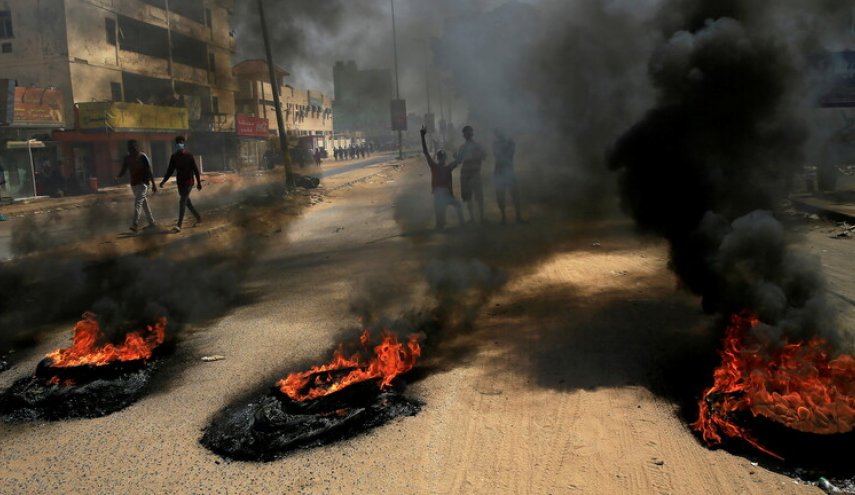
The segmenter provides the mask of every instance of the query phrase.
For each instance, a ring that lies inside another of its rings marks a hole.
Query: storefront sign
[[[65,126],[63,108],[63,93],[57,89],[51,88],[35,88],[17,87],[16,92],[13,126],[61,127]]]
[[[78,121],[78,129],[83,130],[140,131],[185,131],[189,129],[189,114],[187,108],[181,107],[168,107],[135,103],[113,102],[93,102],[91,103],[79,103],[77,115]]]
[[[257,137],[269,137],[269,119],[245,115],[237,115],[236,120],[236,127],[238,136]]]

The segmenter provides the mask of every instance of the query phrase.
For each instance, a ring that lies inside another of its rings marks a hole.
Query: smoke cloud
[[[805,147],[810,136],[805,113],[812,103],[803,99],[810,77],[806,51],[817,49],[817,38],[808,23],[792,31],[777,22],[804,11],[811,20],[823,16],[819,4],[755,2],[674,1],[664,5],[660,17],[665,40],[655,49],[649,63],[649,78],[656,91],[656,102],[643,118],[619,138],[609,156],[609,166],[619,172],[621,197],[625,208],[644,229],[665,237],[671,246],[672,268],[690,290],[702,296],[705,310],[724,315],[746,310],[755,312],[777,332],[800,338],[817,334],[838,341],[831,312],[824,301],[824,286],[818,261],[794,254],[784,228],[772,213],[788,191],[793,174],[805,163]]]

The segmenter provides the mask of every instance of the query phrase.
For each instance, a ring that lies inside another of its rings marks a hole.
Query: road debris
[[[225,356],[219,355],[212,355],[210,356],[204,356],[200,359],[204,362],[214,362],[224,360],[226,359]]]
[[[855,233],[855,226],[850,225],[844,221],[839,226],[839,228],[832,232],[832,234],[828,237],[835,239],[842,239],[852,237]]]

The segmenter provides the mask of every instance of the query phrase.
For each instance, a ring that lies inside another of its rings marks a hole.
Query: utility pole
[[[399,75],[398,72],[398,64],[397,41],[396,26],[394,6],[394,0],[390,0],[392,20],[393,38],[394,67],[395,71],[396,99],[400,101]],[[398,157],[399,161],[403,159],[402,142],[402,130],[397,131],[399,153]]]
[[[427,97],[427,113],[430,114],[431,112],[430,71],[430,66],[429,59],[431,54],[429,44],[429,38],[426,38],[426,46],[425,69],[426,95]]]
[[[271,83],[277,120],[281,151],[286,173],[286,185],[289,191],[295,189],[295,179],[291,165],[288,150],[287,134],[283,116],[281,100],[279,92],[280,86],[276,74],[269,37],[266,19],[263,4],[263,0],[258,0],[258,8],[260,16],[263,37],[268,65],[270,82]]]

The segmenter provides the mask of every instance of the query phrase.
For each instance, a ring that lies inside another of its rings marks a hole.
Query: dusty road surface
[[[532,211],[530,224],[430,231],[429,180],[421,163],[414,162],[399,171],[336,190],[281,233],[272,233],[267,251],[256,262],[241,288],[246,296],[223,317],[184,330],[175,353],[146,397],[123,411],[99,419],[0,426],[0,494],[62,493],[99,494],[127,493],[392,494],[805,494],[822,492],[752,464],[748,459],[704,448],[689,431],[674,402],[680,367],[699,349],[717,345],[697,301],[679,290],[668,269],[664,244],[635,235],[631,223],[619,216],[595,223],[569,219],[559,222],[542,220]],[[202,430],[216,412],[273,383],[277,377],[325,358],[336,342],[354,337],[357,322],[350,308],[368,309],[390,317],[437,304],[428,284],[437,276],[458,275],[463,292],[455,292],[466,312],[448,331],[431,336],[423,366],[406,392],[426,403],[423,411],[342,443],[298,452],[271,463],[226,462],[197,443]],[[68,324],[0,377],[0,387],[31,371],[42,354],[67,341]],[[227,359],[205,364],[199,358],[215,353]],[[816,249],[845,249],[841,243]]]

